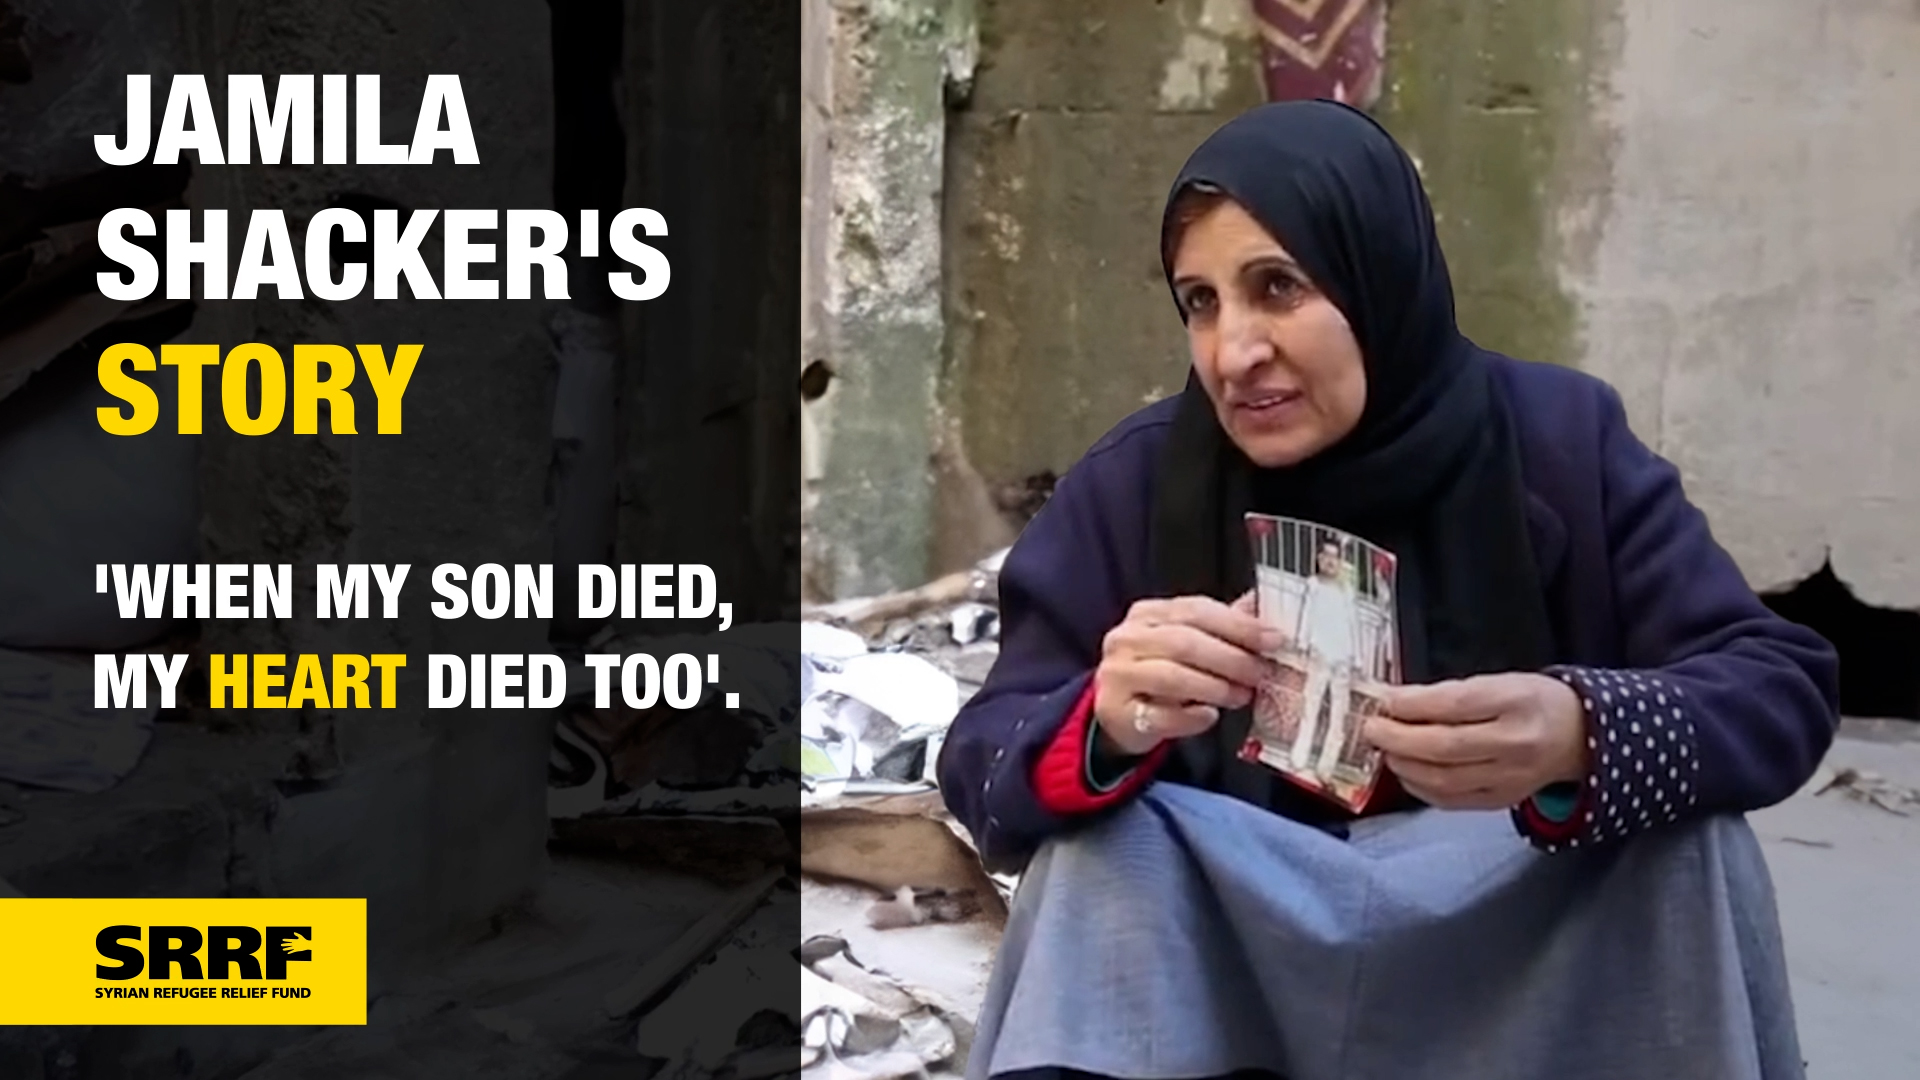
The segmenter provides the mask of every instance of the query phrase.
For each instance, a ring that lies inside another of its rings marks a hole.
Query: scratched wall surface
[[[1569,246],[1563,274],[1581,309],[1583,365],[1621,388],[1636,430],[1681,468],[1692,496],[1757,588],[1771,588],[1804,579],[1830,555],[1836,574],[1870,604],[1920,609],[1920,473],[1920,430],[1909,419],[1920,402],[1920,367],[1912,357],[1920,332],[1920,185],[1920,144],[1911,121],[1920,105],[1920,12],[1910,0],[1689,0],[1620,0],[1617,34],[1594,105],[1596,142],[1608,149],[1591,215],[1563,214],[1580,241]]]

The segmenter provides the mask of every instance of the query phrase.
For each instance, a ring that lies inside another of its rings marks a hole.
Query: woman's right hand
[[[1125,619],[1104,637],[1102,659],[1096,672],[1095,721],[1113,749],[1128,755],[1142,755],[1164,741],[1202,733],[1218,721],[1220,710],[1247,706],[1272,664],[1266,657],[1283,644],[1283,636],[1256,618],[1251,592],[1230,606],[1204,595],[1134,602]]]

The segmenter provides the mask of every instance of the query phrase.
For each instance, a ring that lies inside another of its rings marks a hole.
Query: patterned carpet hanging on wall
[[[1369,109],[1379,97],[1384,56],[1385,0],[1250,0],[1262,41],[1262,65],[1267,98],[1272,101],[1312,98],[1331,98]]]

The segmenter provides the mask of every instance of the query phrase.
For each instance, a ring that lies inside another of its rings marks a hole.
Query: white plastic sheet
[[[857,635],[819,624],[808,624],[803,636],[802,771],[808,789],[802,800],[811,804],[849,794],[922,790],[931,787],[940,744],[960,705],[959,687],[954,678],[923,658],[905,653],[869,652]],[[876,767],[895,749],[907,752],[895,760],[918,761],[920,766],[906,774],[880,775]]]

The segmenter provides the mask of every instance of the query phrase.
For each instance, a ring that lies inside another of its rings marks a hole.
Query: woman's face
[[[1366,379],[1359,345],[1343,313],[1312,282],[1287,251],[1238,204],[1223,199],[1183,229],[1172,261],[1174,294],[1186,315],[1193,365],[1227,435],[1254,464],[1269,468],[1295,465],[1334,444],[1357,426],[1366,400]]]

